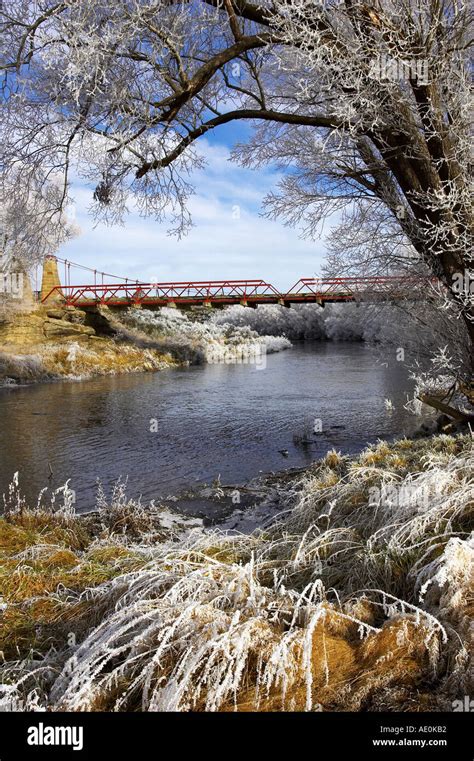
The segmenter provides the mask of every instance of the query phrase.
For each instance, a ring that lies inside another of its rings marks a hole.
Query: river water
[[[70,478],[70,486],[76,493],[76,509],[82,511],[94,508],[98,478],[108,491],[119,477],[128,478],[128,493],[147,501],[189,489],[220,476],[222,483],[241,483],[263,472],[308,464],[333,447],[345,453],[354,453],[375,440],[413,432],[421,423],[402,407],[411,388],[406,369],[394,359],[386,366],[375,349],[362,343],[314,342],[296,345],[292,349],[268,356],[265,370],[253,365],[205,365],[161,372],[105,377],[84,381],[49,383],[20,388],[0,388],[0,495],[5,492],[15,471],[19,471],[22,491],[34,503],[41,487],[55,488]],[[395,409],[388,411],[383,400],[391,399]],[[313,436],[314,421],[323,431]]]

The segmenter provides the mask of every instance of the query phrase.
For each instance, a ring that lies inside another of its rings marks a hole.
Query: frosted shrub
[[[439,339],[437,333],[442,327],[442,315],[431,303],[422,304],[419,308],[426,321],[420,321],[418,314],[408,312],[403,301],[398,304],[386,303],[371,304],[370,302],[364,303],[327,304],[322,308],[316,304],[294,304],[289,308],[279,305],[260,305],[255,310],[237,305],[213,313],[210,319],[216,325],[232,325],[236,327],[249,327],[260,335],[284,336],[291,340],[369,341],[408,347],[416,347],[415,353],[419,354],[422,342],[426,353],[433,351],[438,347]]]
[[[201,353],[205,362],[215,363],[250,362],[257,360],[265,354],[283,350],[291,346],[290,341],[283,337],[260,335],[248,326],[235,326],[226,322],[219,323],[211,319],[200,321],[191,319],[182,311],[165,307],[156,311],[146,310],[130,310],[121,318],[124,324],[157,339],[165,339],[178,340],[193,348],[197,355]]]
[[[109,535],[121,535],[127,541],[131,538],[139,538],[147,532],[152,533],[154,526],[153,516],[141,503],[140,499],[136,500],[128,498],[126,489],[127,485],[127,480],[118,479],[113,486],[110,497],[107,496],[101,483],[99,483],[96,504],[101,525]]]
[[[26,508],[26,501],[21,492],[19,486],[19,472],[15,472],[9,485],[7,493],[3,493],[3,511],[6,516],[21,514]]]
[[[260,305],[255,310],[236,305],[219,312],[212,316],[212,322],[217,325],[229,324],[238,327],[248,326],[261,335],[284,336],[291,340],[363,340],[364,332],[367,322],[367,308],[358,309],[353,305],[348,304],[343,306],[330,304],[323,309],[318,305],[314,304],[292,305],[290,309],[279,305]]]
[[[232,325],[236,327],[243,327],[248,326],[260,335],[284,336],[290,340],[311,339],[317,340],[325,338],[324,321],[324,312],[320,307],[313,305],[293,306],[289,309],[279,305],[261,305],[254,309],[235,305],[212,315],[212,322],[217,325]]]

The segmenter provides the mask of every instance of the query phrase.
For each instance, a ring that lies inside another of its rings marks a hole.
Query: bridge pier
[[[57,288],[61,286],[56,258],[53,256],[47,256],[43,263],[42,282],[41,286],[40,301],[42,302],[46,301],[50,303],[53,302],[64,302],[65,300],[64,294]]]
[[[248,308],[256,309],[258,306],[258,304],[251,302],[249,303],[247,299],[243,299],[239,301],[240,306]]]

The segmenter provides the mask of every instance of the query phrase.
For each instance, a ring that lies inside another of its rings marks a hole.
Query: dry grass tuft
[[[85,344],[74,343],[46,346],[41,352],[41,361],[47,372],[56,376],[76,378],[87,378],[92,376],[134,372],[157,371],[177,364],[169,354],[160,352],[152,348],[144,348],[124,343],[117,343],[111,339],[91,339]]]

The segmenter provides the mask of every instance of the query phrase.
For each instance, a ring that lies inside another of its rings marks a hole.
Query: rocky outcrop
[[[65,315],[65,310],[63,310],[59,308],[55,309],[48,309],[46,313],[49,319],[50,318],[55,319],[62,320]]]
[[[56,306],[46,308],[46,314],[49,318],[63,320],[67,320],[75,324],[85,324],[87,315],[85,311],[78,309],[73,306],[63,306],[65,307]]]
[[[86,339],[96,335],[93,327],[85,325],[86,313],[73,307],[51,306],[39,306],[28,313],[23,312],[11,314],[0,323],[0,344],[9,347],[15,346],[23,350],[28,347],[37,344],[41,344],[50,339],[57,341],[63,339]]]
[[[41,343],[45,340],[45,335],[43,330],[43,326],[45,321],[44,316],[37,312],[26,313],[24,312],[15,313],[15,312],[3,318],[0,322],[0,346],[8,347],[13,346],[22,348]]]
[[[87,336],[94,335],[95,333],[93,328],[67,320],[48,317],[43,324],[43,330],[46,338],[71,337]]]
[[[148,341],[146,346],[137,345],[135,341],[128,342],[123,335],[119,341],[115,340],[116,331],[110,323],[110,314],[103,315],[97,310],[84,311],[57,301],[51,303],[36,304],[28,311],[8,311],[0,314],[0,385],[48,380],[55,378],[87,378],[100,375],[135,372],[156,371],[176,365],[176,361],[160,347],[152,346],[153,341]]]

